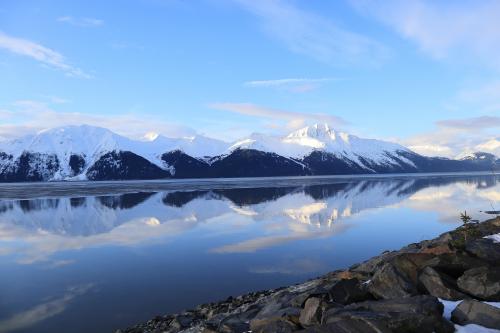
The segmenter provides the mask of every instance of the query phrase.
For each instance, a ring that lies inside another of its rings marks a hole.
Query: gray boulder
[[[328,305],[322,298],[318,297],[310,297],[305,301],[304,307],[300,313],[299,321],[302,326],[306,327],[314,325],[318,325],[321,322],[323,314],[328,307]]]
[[[373,299],[372,295],[367,291],[367,285],[362,284],[358,279],[354,278],[352,279],[343,279],[339,281],[332,286],[328,292],[332,300],[337,303],[343,304],[347,304]]]
[[[460,325],[475,324],[490,328],[496,329],[500,328],[500,309],[491,305],[474,300],[468,299],[460,303],[452,313],[451,318],[452,321]]]
[[[459,288],[465,292],[477,298],[485,300],[496,301],[500,301],[500,267],[495,267],[481,266],[483,267],[473,268],[466,271],[457,281]]]
[[[478,258],[474,257],[467,253],[461,252],[455,253],[446,253],[438,255],[431,259],[426,263],[426,266],[430,266],[438,271],[446,274],[452,277],[457,278],[463,274],[467,270],[471,268],[483,266],[485,265],[485,261]]]
[[[416,285],[410,280],[406,274],[392,264],[390,263],[385,263],[374,275],[371,282],[368,287],[370,293],[377,298],[384,299],[388,299],[406,297],[414,296],[418,293]]]
[[[392,333],[393,331],[388,328],[381,317],[368,313],[363,313],[344,314],[343,316],[333,317],[329,319],[329,322],[318,326],[311,327],[301,332],[316,333],[329,333],[333,332],[338,333],[350,333],[354,332],[359,333]]]
[[[477,239],[467,243],[465,249],[468,252],[481,259],[489,262],[497,266],[500,261],[500,244],[495,242],[490,239]]]
[[[443,310],[443,306],[435,297],[429,296],[417,296],[386,300],[369,301],[358,303],[354,303],[339,309],[329,309],[323,314],[322,325],[334,323],[342,319],[348,319],[372,323],[378,327],[384,327],[388,329],[392,332],[416,332],[423,333],[432,332],[443,333],[454,332],[453,325],[442,317]]]
[[[287,318],[269,318],[267,319],[255,319],[250,322],[250,328],[251,332],[256,333],[291,333],[301,328],[291,320]]]
[[[437,272],[436,270],[430,267],[425,267],[419,276],[419,281],[423,287],[430,295],[444,299],[449,300],[459,300],[463,299],[467,296],[457,290],[456,284],[453,279],[445,274]]]
[[[387,262],[391,259],[398,255],[398,252],[394,251],[390,252],[384,252],[383,254],[379,255],[359,264],[354,265],[348,270],[355,272],[363,274],[372,274],[383,266],[383,264]]]

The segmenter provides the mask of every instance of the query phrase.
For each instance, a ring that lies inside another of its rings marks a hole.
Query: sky
[[[351,0],[339,1],[301,0],[123,0],[119,2],[90,0],[0,0],[0,139],[10,139],[51,127],[79,124],[103,126],[123,135],[139,139],[150,131],[172,137],[200,134],[229,141],[246,136],[254,132],[282,135],[310,124],[327,122],[335,128],[358,136],[398,142],[422,154],[455,157],[478,150],[500,154],[500,1]]]

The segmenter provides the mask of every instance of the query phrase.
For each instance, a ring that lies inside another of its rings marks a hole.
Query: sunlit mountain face
[[[329,179],[321,184],[266,180],[257,187],[193,187],[188,191],[113,193],[116,189],[110,189],[108,194],[94,195],[83,190],[73,196],[70,192],[60,197],[29,197],[0,200],[0,270],[2,277],[0,288],[0,331],[36,332],[52,332],[63,326],[74,332],[107,332],[150,318],[157,314],[178,311],[203,303],[254,290],[271,288],[298,282],[338,268],[346,267],[384,251],[429,238],[456,227],[460,222],[458,215],[465,210],[475,219],[484,219],[489,216],[481,211],[500,209],[500,176],[482,176],[428,177],[389,179]]]
[[[327,123],[304,127],[285,136],[255,134],[232,143],[227,143],[202,136],[179,138],[174,139],[156,135],[148,136],[147,140],[134,140],[117,134],[104,128],[85,125],[54,128],[13,140],[0,140],[0,182],[35,182],[61,180],[137,180],[173,178],[177,179],[196,178],[300,176],[317,175],[442,172],[496,171],[498,162],[496,155],[478,152],[458,160],[422,156],[401,145],[384,141],[362,138],[332,129]]]

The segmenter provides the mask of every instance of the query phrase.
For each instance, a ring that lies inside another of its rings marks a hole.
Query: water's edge
[[[403,173],[381,174],[347,175],[313,176],[267,177],[237,178],[213,178],[179,179],[139,180],[109,181],[70,181],[36,182],[0,183],[0,199],[18,199],[41,198],[72,196],[89,196],[107,194],[117,194],[139,192],[153,192],[177,190],[190,191],[212,189],[248,188],[271,187],[279,187],[305,185],[333,184],[338,182],[365,180],[388,179],[427,178],[431,177],[450,178],[468,176],[493,176],[500,175],[500,172],[450,172],[448,173]]]
[[[342,328],[348,332],[365,327],[383,330],[388,328],[425,332],[454,332],[454,325],[443,317],[443,306],[438,299],[456,300],[474,298],[479,300],[500,301],[499,295],[486,295],[479,290],[457,281],[470,277],[470,272],[486,266],[483,278],[491,271],[500,269],[500,244],[483,237],[500,233],[500,216],[480,223],[470,224],[442,234],[434,239],[411,244],[397,251],[385,252],[362,263],[354,265],[347,269],[332,272],[298,285],[251,293],[214,303],[200,305],[195,309],[178,314],[158,316],[148,322],[115,332],[120,333],[157,332],[270,332],[274,331],[287,332],[303,331],[312,332]],[[468,300],[467,308],[474,308],[474,313],[464,311],[459,305],[450,318],[454,323],[463,325],[473,323],[489,327],[492,321],[483,321],[489,314],[480,311],[494,311],[493,319],[500,314],[500,310],[481,309],[483,303],[473,300]],[[496,283],[485,278],[486,283]]]

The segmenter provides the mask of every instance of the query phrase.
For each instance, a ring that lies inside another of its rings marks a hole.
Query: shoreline
[[[436,238],[410,244],[396,251],[387,251],[362,263],[356,264],[346,269],[334,271],[297,285],[256,292],[229,298],[223,301],[199,305],[197,308],[177,314],[158,316],[144,323],[115,331],[117,333],[162,332],[229,332],[368,332],[424,332],[451,333],[460,327],[464,333],[470,325],[478,325],[491,329],[500,329],[500,303],[484,303],[489,302],[500,302],[500,244],[497,240],[484,237],[500,234],[500,216],[480,223],[473,223],[442,234]]]
[[[0,183],[0,199],[14,200],[19,199],[42,198],[66,196],[69,188],[73,195],[96,195],[113,193],[120,194],[149,191],[155,192],[162,191],[189,191],[219,189],[248,188],[302,186],[325,184],[345,183],[347,181],[363,181],[417,179],[422,179],[436,177],[444,178],[471,177],[477,177],[481,176],[492,177],[500,176],[500,172],[482,171],[474,172],[413,173],[362,174],[311,176],[269,177],[216,178],[169,179],[139,180],[93,181],[65,181]]]

